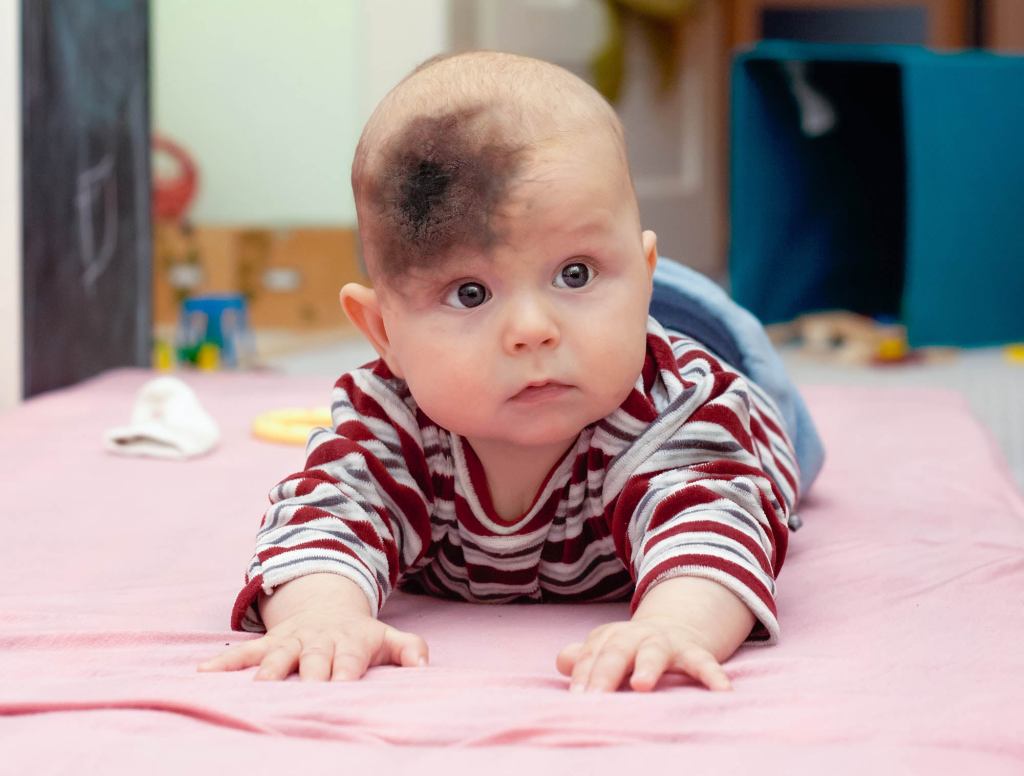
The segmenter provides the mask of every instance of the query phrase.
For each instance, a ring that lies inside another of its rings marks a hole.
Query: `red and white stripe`
[[[786,555],[789,515],[799,493],[796,458],[774,403],[754,384],[691,339],[667,331],[649,319],[647,361],[632,393],[617,411],[581,432],[574,446],[552,470],[527,513],[514,524],[502,524],[493,511],[482,465],[464,440],[433,424],[417,407],[406,386],[379,361],[341,376],[333,391],[333,431],[318,428],[309,438],[306,467],[272,489],[244,586],[235,603],[232,627],[262,632],[256,597],[299,576],[316,572],[339,573],[359,585],[376,613],[394,588],[477,602],[628,600],[634,609],[652,584],[679,575],[703,576],[727,586],[749,606],[759,621],[748,640],[774,644],[779,632],[775,603],[775,581]]]

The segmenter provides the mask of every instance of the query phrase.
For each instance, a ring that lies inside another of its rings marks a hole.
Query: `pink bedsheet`
[[[826,470],[801,511],[805,527],[795,534],[778,584],[782,639],[778,647],[744,647],[726,664],[735,692],[710,693],[683,679],[670,679],[654,694],[572,695],[553,665],[558,650],[602,622],[627,616],[626,605],[478,606],[396,594],[382,614],[388,621],[426,637],[432,664],[424,669],[375,668],[359,683],[255,683],[251,673],[197,674],[196,663],[245,637],[226,626],[270,485],[302,465],[302,450],[256,442],[247,431],[252,417],[269,408],[326,403],[330,380],[279,376],[221,375],[186,377],[223,429],[224,441],[212,455],[187,463],[113,457],[101,450],[101,432],[128,419],[134,394],[150,373],[125,369],[34,400],[0,418],[3,493],[0,571],[0,771],[13,773],[80,772],[178,773],[189,770],[324,773],[359,767],[521,774],[524,768],[578,767],[596,773],[661,762],[699,773],[756,769],[768,773],[924,772],[1024,773],[1024,507],[994,447],[955,393],[810,387],[805,392],[830,451]]]

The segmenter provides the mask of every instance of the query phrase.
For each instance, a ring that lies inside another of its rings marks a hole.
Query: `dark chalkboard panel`
[[[23,93],[24,395],[67,385],[111,367],[149,364],[151,316],[148,5],[146,0],[25,0],[22,5]]]

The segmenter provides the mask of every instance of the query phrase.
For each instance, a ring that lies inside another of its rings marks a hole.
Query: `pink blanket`
[[[269,408],[326,404],[330,380],[273,376],[220,375],[187,377],[225,434],[218,450],[187,463],[120,458],[101,452],[101,432],[128,419],[134,394],[151,374],[126,369],[29,402],[0,418],[0,455],[3,461],[3,540],[0,555],[0,769],[6,772],[180,773],[187,769],[330,772],[354,766],[521,774],[524,768],[577,767],[600,773],[660,761],[697,772],[751,770],[786,773],[923,772],[1023,773],[1024,761],[1024,507],[994,447],[956,395],[942,392],[816,388],[805,390],[831,456],[819,483],[801,511],[805,527],[795,534],[778,585],[782,641],[776,647],[744,647],[725,665],[736,689],[712,694],[681,678],[671,678],[653,694],[572,695],[553,665],[556,652],[600,623],[627,616],[626,605],[479,606],[396,594],[382,617],[427,639],[432,663],[426,669],[375,668],[359,683],[253,683],[252,673],[197,674],[196,663],[249,636],[229,631],[227,623],[270,486],[302,465],[302,450],[255,441],[247,431],[253,416]]]

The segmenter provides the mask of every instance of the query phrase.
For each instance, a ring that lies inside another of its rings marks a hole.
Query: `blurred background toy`
[[[1017,343],[1006,346],[1004,353],[1006,361],[1012,364],[1024,366],[1024,343]]]
[[[285,444],[305,445],[312,430],[317,427],[334,428],[330,410],[327,406],[320,408],[287,408],[269,411],[261,414],[253,421],[252,434],[262,440]]]
[[[253,362],[253,347],[251,334],[248,325],[246,303],[242,294],[211,294],[185,299],[182,303],[177,339],[177,356],[179,362],[193,364],[203,370],[214,370],[221,366],[234,367],[247,367]]]
[[[848,365],[865,365],[886,366],[929,360],[948,359],[957,350],[949,348],[925,348],[913,349],[909,346],[905,326],[891,317],[872,318],[847,311],[830,311],[803,315],[788,323],[771,325],[766,328],[775,345],[789,345],[802,355],[819,360]]]

